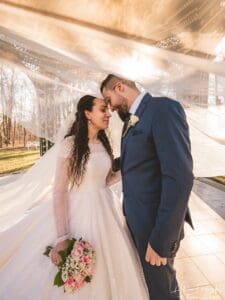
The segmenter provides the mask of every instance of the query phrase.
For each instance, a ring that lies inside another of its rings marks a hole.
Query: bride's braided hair
[[[85,115],[85,110],[91,111],[94,105],[94,101],[96,97],[89,95],[84,95],[79,101],[77,107],[77,111],[75,116],[75,120],[65,138],[69,136],[74,136],[74,140],[71,159],[69,167],[69,174],[72,186],[75,184],[79,186],[81,183],[86,170],[86,165],[89,158],[90,150],[88,144],[89,139],[88,136],[88,121]],[[100,130],[98,133],[98,138],[102,143],[109,155],[113,162],[113,158],[112,149],[109,140],[106,134],[105,130]]]

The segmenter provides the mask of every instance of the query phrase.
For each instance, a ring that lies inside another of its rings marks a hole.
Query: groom
[[[139,91],[134,82],[109,74],[101,85],[101,93],[110,104],[112,110],[116,110],[120,116],[125,121],[122,135],[120,165],[122,176],[124,198],[123,203],[124,213],[139,254],[149,292],[150,300],[165,300],[180,299],[178,284],[176,278],[176,273],[173,267],[174,259],[180,244],[180,240],[184,238],[184,224],[185,220],[193,227],[188,206],[188,201],[193,183],[193,176],[192,171],[193,165],[190,146],[189,131],[184,111],[179,102],[164,97],[154,98],[148,93]]]

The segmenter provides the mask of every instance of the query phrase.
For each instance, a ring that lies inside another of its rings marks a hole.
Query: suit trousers
[[[145,278],[149,293],[149,300],[180,300],[180,295],[179,286],[176,277],[176,272],[174,268],[174,258],[167,258],[167,265],[163,266],[164,265],[158,266],[153,266],[146,262],[145,258],[147,247],[147,243],[139,241],[134,235],[128,223],[127,224],[133,239],[139,255],[143,270]],[[179,245],[178,248],[179,250]]]

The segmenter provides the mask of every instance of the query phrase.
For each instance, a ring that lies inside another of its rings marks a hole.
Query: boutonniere
[[[130,117],[130,118],[127,125],[126,129],[123,134],[122,137],[123,138],[125,137],[130,128],[135,126],[137,122],[138,124],[139,120],[139,117],[135,115],[132,114]]]

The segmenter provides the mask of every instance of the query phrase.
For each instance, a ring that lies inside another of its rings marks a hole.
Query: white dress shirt
[[[148,92],[146,91],[142,91],[144,92],[140,93],[133,103],[129,111],[131,114],[135,114],[135,113],[137,110],[140,104],[144,97]]]

